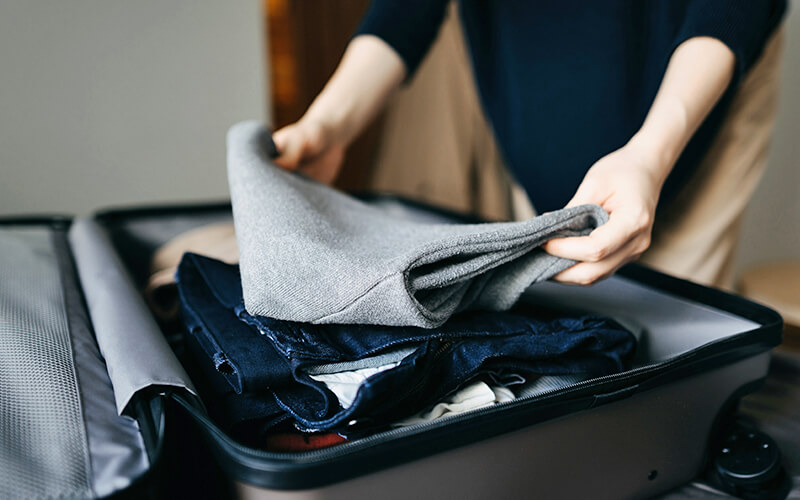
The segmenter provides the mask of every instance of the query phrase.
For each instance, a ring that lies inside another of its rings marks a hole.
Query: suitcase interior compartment
[[[114,394],[105,363],[96,342],[66,237],[70,219],[61,218],[0,220],[0,325],[0,498],[90,498],[121,494],[138,496],[150,492],[154,482],[152,472],[159,458],[162,433],[163,401],[131,405],[126,414],[120,416],[114,404]]]
[[[221,466],[238,483],[242,496],[269,494],[277,498],[346,498],[370,492],[389,498],[426,497],[526,497],[535,486],[537,495],[563,497],[570,495],[621,497],[651,495],[692,479],[700,470],[708,444],[721,413],[766,376],[770,348],[780,343],[780,318],[773,311],[726,293],[682,281],[638,266],[630,266],[604,282],[589,288],[543,283],[530,288],[522,300],[563,309],[604,314],[642,332],[633,370],[620,374],[591,380],[550,392],[418,426],[384,432],[329,449],[297,454],[273,453],[244,447],[221,432],[192,399],[177,393],[174,398],[195,419]],[[97,217],[139,288],[146,282],[149,257],[157,247],[180,233],[202,225],[230,220],[229,205],[107,211]]]

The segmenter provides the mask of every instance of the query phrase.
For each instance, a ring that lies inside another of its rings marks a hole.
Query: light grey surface
[[[518,499],[522,498],[569,499],[585,498],[598,499],[648,498],[690,481],[699,473],[708,437],[718,411],[732,392],[739,387],[766,374],[770,355],[766,353],[647,391],[617,402],[582,411],[491,439],[469,445],[324,488],[301,491],[268,490],[237,483],[237,494],[245,500],[325,500],[379,497],[384,500],[403,499]],[[650,480],[651,471],[657,471],[655,478]]]
[[[407,219],[372,206],[331,188],[280,169],[271,163],[263,149],[266,129],[257,122],[245,122],[232,127],[228,134],[228,168],[235,227],[240,251],[240,266],[245,304],[249,313],[287,320],[317,323],[356,323],[432,327],[440,325],[456,312],[472,308],[499,310],[510,308],[529,284],[548,279],[574,263],[545,253],[537,247],[552,237],[586,234],[608,218],[599,206],[588,205],[557,211],[521,222],[481,224],[436,224]]]
[[[39,229],[0,229],[0,317],[0,498],[26,498],[91,497],[88,464],[89,453],[73,359],[69,328],[65,311],[58,269],[49,231]]]
[[[612,317],[624,324],[639,325],[643,330],[637,349],[635,364],[640,365],[653,363],[671,358],[713,341],[756,329],[760,325],[739,316],[646,286],[620,276],[614,276],[590,287],[578,287],[549,282],[533,285],[523,294],[522,301],[585,312],[591,312]]]
[[[203,1],[177,0],[98,1],[94,0],[0,0],[0,214],[49,212],[85,214],[100,206],[163,201],[220,199],[227,197],[224,139],[226,130],[234,123],[250,117],[270,117],[262,0]]]
[[[173,353],[139,293],[133,285],[125,268],[114,250],[104,230],[88,217],[75,220],[69,234],[69,238],[99,347],[106,361],[118,412],[122,413],[132,397],[140,390],[153,386],[172,386],[186,389],[197,394],[188,376]]]

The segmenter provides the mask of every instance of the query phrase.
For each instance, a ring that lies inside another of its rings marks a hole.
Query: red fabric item
[[[347,441],[344,437],[334,433],[313,434],[276,433],[267,436],[265,446],[268,451],[283,452],[297,452],[310,451],[329,447],[341,444]]]

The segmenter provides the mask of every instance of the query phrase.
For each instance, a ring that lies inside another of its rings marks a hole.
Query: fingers
[[[555,256],[577,261],[598,262],[613,254],[630,239],[626,228],[613,225],[609,222],[595,229],[590,235],[586,236],[553,239],[543,245],[543,249],[548,253]]]
[[[543,245],[544,250],[552,255],[577,261],[576,265],[555,277],[556,281],[578,284],[591,284],[610,275],[624,264],[638,257],[649,247],[655,212],[661,187],[663,182],[646,167],[646,162],[640,151],[631,149],[626,146],[605,156],[590,167],[567,207],[588,203],[592,203],[602,206],[609,214],[609,221],[592,231],[588,236],[554,239]]]
[[[600,262],[618,251],[631,240],[638,239],[640,243],[635,251],[643,252],[649,245],[649,238],[651,223],[649,215],[644,211],[634,213],[618,211],[612,212],[608,222],[592,231],[588,236],[552,239],[543,245],[544,250],[552,255],[573,260],[587,262]]]
[[[278,157],[273,160],[275,164],[287,170],[296,171],[306,176],[326,184],[332,184],[339,172],[344,155],[344,145],[328,142],[320,127],[316,127],[303,122],[299,122],[280,129],[273,134],[273,140],[278,151]]]
[[[582,237],[562,238],[551,240],[543,246],[546,252],[556,256],[578,261],[579,263],[554,277],[555,281],[573,284],[588,285],[606,278],[615,272],[619,267],[639,257],[650,245],[651,226],[648,216],[637,213],[617,213],[612,212],[608,222],[594,230],[590,235]]]
[[[305,143],[304,134],[300,131],[296,125],[290,125],[277,131],[273,135],[273,140],[278,152],[278,157],[274,159],[274,163],[283,168],[290,170],[295,170],[300,164],[305,147]]]
[[[580,262],[555,276],[553,280],[561,283],[579,285],[590,285],[609,277],[621,267],[627,263],[638,258],[641,253],[641,243],[635,239],[629,241],[621,248],[616,252],[601,261],[595,262]]]

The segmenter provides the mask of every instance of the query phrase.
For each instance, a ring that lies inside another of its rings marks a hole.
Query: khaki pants
[[[397,95],[388,109],[374,167],[367,185],[372,190],[402,195],[454,210],[476,214],[490,220],[520,220],[534,215],[529,199],[507,171],[482,111],[472,76],[456,11],[453,6],[433,47],[411,84]],[[732,285],[732,264],[744,210],[764,171],[769,143],[776,116],[779,66],[783,37],[780,29],[768,43],[760,59],[748,73],[734,97],[727,119],[697,171],[669,209],[660,214],[655,223],[651,248],[643,255],[641,261],[660,270],[699,282],[724,287]]]

